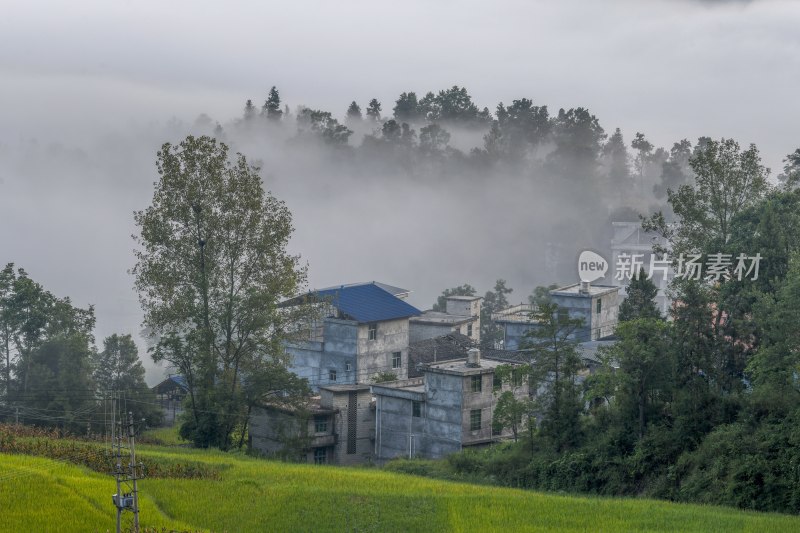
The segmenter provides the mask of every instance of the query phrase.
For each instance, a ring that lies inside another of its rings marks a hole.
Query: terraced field
[[[440,481],[370,469],[351,469],[305,465],[291,465],[214,452],[161,446],[142,446],[143,455],[165,464],[184,461],[205,463],[215,479],[152,478],[140,482],[143,525],[181,531],[250,532],[272,531],[289,532],[357,531],[361,532],[516,531],[558,532],[575,531],[800,531],[800,517],[744,512],[730,509],[633,499],[610,499],[564,496]],[[114,530],[114,513],[110,495],[114,492],[114,479],[83,467],[40,457],[0,454],[0,532],[55,531],[81,532]]]

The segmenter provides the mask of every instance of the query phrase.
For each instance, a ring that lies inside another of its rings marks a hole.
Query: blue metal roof
[[[375,322],[403,318],[420,315],[421,311],[373,283],[366,284],[345,286],[320,290],[313,293],[319,299],[329,299],[331,304],[349,317],[361,323]]]
[[[173,375],[168,378],[180,387],[188,391],[188,384],[185,377],[181,375]]]

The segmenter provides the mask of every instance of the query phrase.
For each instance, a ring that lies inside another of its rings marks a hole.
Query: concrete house
[[[283,303],[284,307],[311,300],[321,306],[322,315],[317,322],[311,325],[309,339],[288,344],[285,349],[292,357],[291,370],[300,376],[307,378],[314,389],[329,385],[366,383],[371,382],[378,373],[391,373],[401,379],[407,377],[409,336],[409,318],[421,315],[420,311],[403,300],[408,290],[373,282],[320,289]]]
[[[166,426],[173,426],[183,412],[183,402],[188,392],[188,385],[184,376],[180,375],[172,375],[150,389],[154,392],[157,401],[162,410],[164,415],[163,424]]]
[[[551,300],[558,305],[561,311],[567,313],[570,318],[579,318],[583,320],[583,327],[576,329],[569,338],[578,342],[596,341],[613,335],[618,319],[620,287],[593,285],[586,283],[578,283],[549,291]],[[511,351],[519,350],[526,333],[537,327],[530,315],[536,308],[528,304],[521,304],[492,314],[492,320],[501,326],[504,332],[503,349]]]
[[[571,318],[581,318],[584,326],[574,332],[573,339],[579,342],[593,341],[612,336],[617,325],[619,306],[619,287],[594,285],[583,282],[550,291],[551,300],[561,309],[565,309]]]
[[[460,333],[453,332],[445,335],[413,342],[409,346],[409,355],[408,378],[422,377],[424,368],[429,364],[467,357],[468,350],[478,346],[474,340]]]
[[[653,258],[652,250],[654,243],[669,249],[669,244],[664,237],[654,233],[646,232],[642,229],[640,222],[612,222],[614,233],[611,242],[612,257],[610,266],[613,270],[619,263],[621,258],[627,258],[626,261],[633,263],[635,258],[644,267],[646,276],[650,274],[649,269],[650,263]],[[668,276],[660,269],[654,268],[651,279],[658,289],[655,301],[662,314],[667,317],[671,302],[667,294],[668,282]],[[625,295],[628,279],[617,279],[617,276],[611,275],[612,284],[621,287],[621,295]]]
[[[481,358],[478,350],[473,348],[468,358],[433,363],[425,367],[422,377],[390,383],[372,384],[371,389],[376,401],[375,422],[375,455],[377,462],[399,457],[439,458],[458,451],[467,446],[484,445],[509,436],[509,431],[493,433],[492,420],[498,392],[503,386],[495,378],[495,369],[506,362]],[[528,397],[527,387],[521,381],[514,394]]]
[[[251,414],[249,425],[249,443],[251,448],[267,455],[286,453],[297,456],[308,463],[349,465],[365,463],[372,459],[375,417],[369,385],[333,385],[320,387],[320,396],[309,399],[307,406],[301,410],[276,404],[257,407]]]
[[[421,315],[410,318],[410,342],[415,343],[427,339],[438,337],[452,333],[457,333],[473,339],[476,343],[480,342],[481,317],[480,319],[482,297],[472,296],[448,296],[446,300],[446,312],[439,312],[431,310],[424,311]]]

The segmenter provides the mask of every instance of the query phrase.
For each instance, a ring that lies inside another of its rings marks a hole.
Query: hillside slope
[[[220,469],[220,479],[145,479],[140,483],[143,525],[170,529],[239,532],[282,531],[357,531],[362,532],[457,531],[800,531],[800,517],[744,512],[731,509],[632,499],[607,499],[551,495],[518,490],[437,481],[375,470],[284,464],[212,452],[145,446],[147,456],[206,462]],[[113,478],[79,467],[38,457],[0,454],[0,531],[113,531],[114,519],[111,495],[114,491]]]

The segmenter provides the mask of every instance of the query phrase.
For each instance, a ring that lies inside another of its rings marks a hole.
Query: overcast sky
[[[668,147],[679,138],[732,137],[744,144],[755,142],[775,175],[784,156],[800,146],[800,1],[488,1],[410,0],[395,2],[340,0],[335,2],[153,1],[83,1],[67,2],[4,2],[0,24],[0,237],[2,262],[15,261],[58,295],[70,295],[78,304],[97,303],[100,336],[116,331],[135,332],[140,315],[126,270],[132,266],[130,212],[146,206],[153,190],[135,185],[128,168],[152,169],[140,181],[152,184],[154,151],[127,153],[111,140],[175,118],[191,123],[201,111],[222,122],[238,115],[247,97],[261,104],[273,84],[290,105],[304,104],[342,114],[350,101],[377,97],[388,111],[399,92],[436,90],[456,84],[466,86],[480,107],[526,96],[556,112],[559,107],[588,106],[608,132],[620,126],[629,141],[635,131],[644,131],[656,145]],[[44,157],[42,149],[29,150],[33,139],[41,147],[57,141],[65,152],[48,161],[22,161]],[[83,167],[94,176],[77,187],[60,177],[65,165],[80,173]],[[312,283],[318,287],[331,279],[312,267]],[[379,271],[373,277],[403,284]],[[432,295],[425,293],[417,304],[425,306]],[[310,233],[298,219],[298,232]]]

